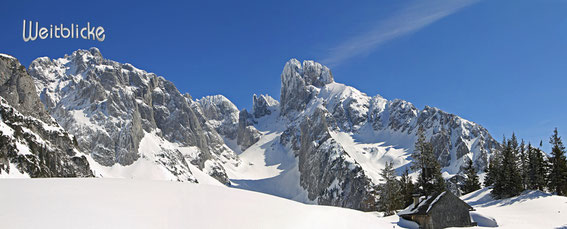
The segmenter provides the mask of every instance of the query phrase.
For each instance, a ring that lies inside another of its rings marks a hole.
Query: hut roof
[[[446,191],[440,193],[425,197],[421,197],[418,205],[414,207],[414,203],[410,204],[407,208],[403,210],[398,213],[398,216],[413,215],[427,215],[432,208],[437,202],[440,199],[445,195],[454,195],[450,192]],[[463,200],[463,203],[470,209],[468,210],[473,210],[473,208],[465,202]]]

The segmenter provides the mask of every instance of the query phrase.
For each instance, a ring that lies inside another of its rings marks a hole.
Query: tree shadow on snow
[[[494,200],[484,203],[478,203],[481,205],[478,205],[484,207],[495,206],[505,206],[514,204],[524,202],[528,200],[536,199],[551,196],[553,195],[551,194],[536,190],[527,190],[529,191],[524,191],[521,195],[505,199]],[[475,205],[473,201],[469,204]],[[476,202],[480,202],[480,200],[478,201],[474,201]]]

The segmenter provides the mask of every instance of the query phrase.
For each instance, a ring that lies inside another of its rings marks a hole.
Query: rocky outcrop
[[[0,57],[0,174],[20,174],[31,177],[89,177],[93,175],[86,157],[79,152],[74,138],[61,128],[48,114],[36,93],[33,80],[27,73],[24,67],[14,58],[3,54]]]
[[[207,96],[197,101],[199,105],[198,109],[202,110],[205,117],[204,122],[214,127],[217,131],[220,134],[228,140],[235,140],[239,148],[237,151],[244,151],[250,146],[258,141],[260,137],[260,133],[254,126],[254,117],[244,109],[240,111],[237,108],[232,102],[222,95],[216,95],[214,96]]]
[[[237,135],[239,118],[239,111],[237,107],[229,100],[225,97],[221,95],[215,95],[213,96],[207,96],[200,99],[196,101],[206,119],[205,121],[214,128],[215,128],[218,133],[227,138],[232,139],[236,139]]]
[[[68,131],[77,136],[79,146],[90,153],[95,160],[102,165],[109,166],[116,164],[130,165],[143,155],[143,149],[139,149],[139,143],[146,133],[155,133],[169,142],[187,146],[197,146],[200,152],[192,155],[185,155],[185,158],[172,155],[164,158],[169,160],[161,163],[173,166],[184,162],[178,160],[187,160],[224,183],[230,183],[220,163],[232,160],[237,160],[237,156],[224,143],[222,138],[212,127],[201,122],[204,115],[195,109],[190,96],[181,94],[173,84],[163,78],[136,68],[131,65],[104,59],[98,49],[92,48],[88,50],[79,50],[70,55],[54,60],[45,57],[34,60],[29,67],[29,72],[34,78],[42,101],[51,115]],[[185,171],[181,174],[187,174],[191,171]],[[173,171],[173,167],[167,169]]]
[[[255,93],[253,96],[253,112],[254,118],[260,118],[267,115],[270,115],[276,111],[279,107],[279,102],[268,95],[261,95],[257,96]]]
[[[318,88],[328,83],[333,82],[333,77],[331,71],[326,67],[318,63],[311,61],[304,61],[302,65],[297,59],[292,59],[287,62],[281,75],[281,81],[282,85],[281,90],[281,101],[280,106],[282,115],[285,115],[295,111],[300,111],[306,108],[307,103],[315,96],[318,91]]]
[[[34,117],[48,123],[53,123],[51,116],[47,113],[37,95],[33,78],[29,77],[25,67],[19,63],[19,62],[16,58],[6,55],[0,55],[0,96],[4,98],[8,104],[12,105],[16,109],[24,115]]]
[[[300,148],[296,152],[298,159],[300,175],[300,184],[308,193],[309,200],[317,200],[318,204],[337,206],[358,209],[365,211],[376,210],[376,200],[375,191],[372,183],[364,173],[362,168],[342,147],[329,133],[328,118],[332,118],[330,114],[324,109],[316,109],[314,113],[302,121],[300,127]]]
[[[248,113],[246,109],[244,109],[239,112],[239,118],[237,136],[237,143],[241,148],[242,151],[246,150],[250,146],[258,141],[260,137],[260,132],[253,126],[252,115]]]

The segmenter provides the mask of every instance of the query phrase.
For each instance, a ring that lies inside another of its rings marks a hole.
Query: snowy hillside
[[[0,222],[2,228],[132,228],[270,228],[275,229],[282,228],[391,228],[392,224],[378,217],[374,214],[334,207],[307,205],[269,195],[219,186],[173,182],[112,179],[0,179],[0,188],[2,194],[0,198]]]
[[[367,213],[348,209],[325,206],[309,205],[265,194],[212,185],[160,181],[117,179],[84,179],[0,179],[0,203],[0,220],[2,228],[207,228],[327,228],[417,228],[412,222],[400,220],[396,215],[382,218],[380,213],[372,212]],[[497,225],[501,228],[567,228],[567,197],[554,196],[536,191],[527,192],[517,197],[501,200],[492,200],[489,194],[490,189],[483,189],[462,197],[467,202],[477,209],[470,214],[480,227],[489,227]]]
[[[482,189],[460,197],[477,210],[471,213],[473,220],[479,223],[479,226],[489,226],[494,225],[491,219],[494,219],[499,228],[567,228],[567,197],[548,194],[540,191],[526,191],[519,196],[500,200],[495,200],[490,196],[491,189],[487,188]]]

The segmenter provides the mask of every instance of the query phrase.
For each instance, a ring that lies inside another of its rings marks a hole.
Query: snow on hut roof
[[[437,202],[442,197],[446,194],[451,192],[449,192],[445,191],[440,193],[432,195],[427,197],[423,200],[422,201],[420,197],[420,201],[417,207],[415,207],[413,203],[409,205],[406,209],[403,210],[398,213],[398,216],[409,215],[426,215]]]

